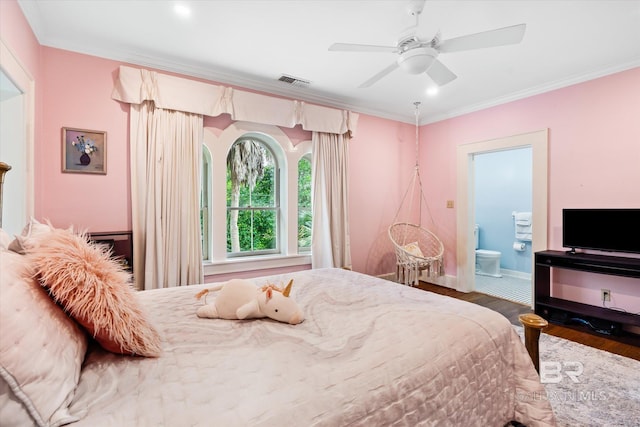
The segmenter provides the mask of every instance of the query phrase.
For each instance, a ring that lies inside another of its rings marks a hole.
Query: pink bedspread
[[[194,297],[205,285],[142,292],[138,295],[163,337],[163,356],[156,359],[115,356],[96,348],[88,354],[71,411],[83,418],[73,426],[334,426],[351,425],[374,426],[501,426],[513,419],[530,426],[555,425],[553,413],[524,346],[506,318],[487,308],[341,269],[321,269],[256,279],[255,284],[295,282],[291,295],[305,311],[306,321],[296,326],[262,319],[242,321],[197,318],[195,312],[201,302]]]

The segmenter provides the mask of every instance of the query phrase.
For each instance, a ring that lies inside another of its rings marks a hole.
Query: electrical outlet
[[[601,289],[601,299],[603,302],[610,301],[611,299],[610,290],[606,289]]]

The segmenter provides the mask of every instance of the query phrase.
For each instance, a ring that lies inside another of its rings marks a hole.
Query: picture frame
[[[106,175],[107,171],[107,151],[107,132],[101,131],[64,127],[62,129],[62,173],[76,173],[99,174]]]

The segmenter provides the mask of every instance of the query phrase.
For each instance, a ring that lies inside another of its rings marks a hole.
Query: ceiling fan
[[[415,33],[418,27],[419,16],[424,7],[425,0],[411,0],[408,6],[409,14],[415,16],[416,24],[402,35],[395,46],[387,46],[345,43],[334,43],[329,47],[329,51],[354,52],[376,52],[395,53],[399,56],[394,62],[363,83],[358,87],[363,88],[369,87],[398,68],[412,74],[426,73],[438,86],[442,86],[454,80],[458,77],[438,59],[439,54],[506,45],[519,43],[522,39],[526,28],[526,24],[521,24],[458,37],[441,41],[439,32],[433,39],[426,41],[420,39]]]

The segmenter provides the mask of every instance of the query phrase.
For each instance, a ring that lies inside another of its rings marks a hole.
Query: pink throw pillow
[[[33,252],[27,251],[31,259],[36,273],[42,285],[47,288],[54,299],[105,349],[113,353],[152,357],[157,357],[161,354],[160,336],[147,319],[138,302],[135,292],[131,287],[130,276],[119,263],[111,258],[109,249],[102,245],[91,242],[83,235],[76,234],[71,230],[54,229],[41,240]]]

